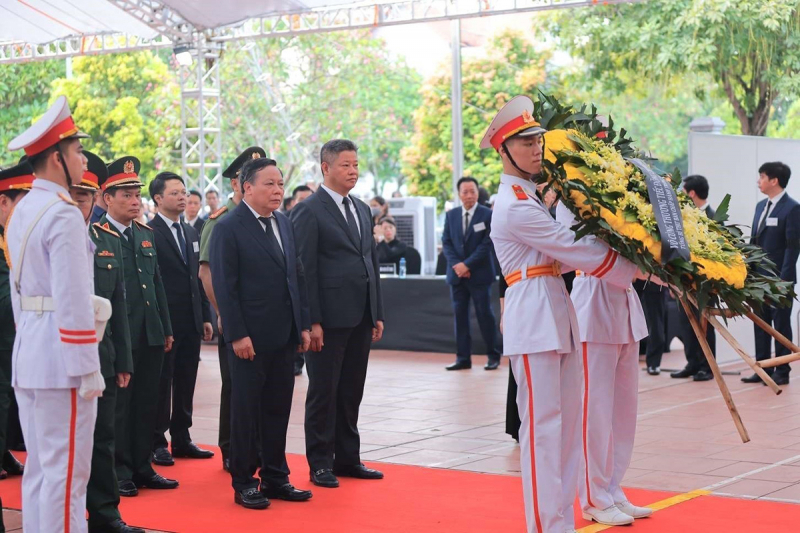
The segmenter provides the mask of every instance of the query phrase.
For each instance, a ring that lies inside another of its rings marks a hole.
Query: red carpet
[[[158,469],[160,473],[180,480],[181,487],[172,491],[143,490],[137,498],[122,498],[122,517],[129,523],[152,529],[185,533],[313,532],[318,533],[420,533],[431,532],[464,533],[525,533],[520,479],[513,477],[375,463],[387,475],[384,481],[363,481],[343,478],[339,489],[314,488],[314,498],[305,504],[276,501],[265,511],[246,510],[234,504],[230,478],[220,467],[219,459],[209,460],[179,460],[174,467]],[[800,527],[800,506],[795,505],[705,496],[659,511],[650,519],[636,521],[636,533],[733,533],[788,532]],[[20,477],[0,481],[0,494],[6,507],[20,509]],[[307,476],[308,467],[303,456],[291,455],[289,459],[293,483],[300,488],[312,488]],[[630,489],[627,495],[637,504],[650,504],[670,497],[670,493]],[[588,524],[579,519],[577,529]]]

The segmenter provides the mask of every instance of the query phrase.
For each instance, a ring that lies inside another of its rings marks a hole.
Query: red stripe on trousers
[[[588,352],[588,347],[586,341],[582,345],[584,373],[584,393],[582,430],[583,436],[583,449],[585,464],[585,478],[587,497],[588,502],[591,507],[596,507],[592,500],[590,488],[589,477],[588,444],[588,407],[589,385]]]
[[[77,411],[77,389],[73,388],[71,391],[71,410],[69,434],[69,442],[68,461],[66,485],[65,504],[65,514],[64,533],[70,533],[70,521],[71,498],[72,481],[74,466],[75,442]]]
[[[535,447],[534,440],[534,410],[531,373],[527,353],[523,358],[527,384],[528,388],[529,436],[529,441],[531,457],[532,481],[533,501],[535,522],[539,533],[543,532],[538,506],[538,498],[536,472]]]

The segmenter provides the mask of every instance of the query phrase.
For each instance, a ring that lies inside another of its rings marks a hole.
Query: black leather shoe
[[[676,372],[672,372],[670,375],[671,378],[677,378],[679,379],[692,377],[697,373],[685,366],[685,368],[681,370]]]
[[[224,457],[222,462],[223,464],[223,470],[227,472],[230,472],[230,459],[226,457],[225,459]]]
[[[471,369],[471,363],[469,362],[457,362],[455,363],[450,365],[446,367],[445,366],[446,370],[451,371],[467,369]]]
[[[307,490],[301,490],[288,483],[278,487],[262,486],[261,491],[264,496],[270,499],[277,499],[294,502],[299,502],[306,501],[312,498],[312,492]]]
[[[310,480],[314,485],[325,488],[339,488],[339,481],[330,469],[321,469],[316,471],[312,471],[310,474]]]
[[[773,380],[777,385],[788,385],[789,383],[789,376],[775,376],[774,375]],[[13,475],[11,472],[9,469],[9,475]],[[7,466],[5,470],[8,470]]]
[[[240,491],[236,491],[234,499],[235,503],[249,509],[266,509],[270,504],[269,500],[266,498],[258,488],[251,488]]]
[[[24,465],[16,459],[10,451],[6,451],[3,457],[2,465],[2,469],[6,471],[9,476],[19,476],[23,475],[24,471]]]
[[[754,374],[748,377],[741,378],[741,381],[747,383],[761,383],[762,381],[761,377],[760,377],[756,374]]]
[[[485,370],[494,370],[498,369],[500,365],[500,361],[489,361],[484,367]]]
[[[660,375],[660,367],[654,367],[648,366],[647,368],[647,372],[648,374],[653,376]]]
[[[169,479],[155,473],[151,478],[146,479],[140,478],[134,480],[137,487],[142,487],[152,489],[174,489],[179,486],[179,482],[176,480]]]
[[[155,450],[152,455],[152,462],[159,466],[174,466],[174,460],[173,456],[167,448],[163,447]]]
[[[298,376],[302,375],[303,371],[302,372],[302,367],[294,367],[294,376]]]
[[[8,478],[8,474],[6,471],[1,468],[0,469],[0,480],[3,480]]]
[[[132,480],[119,480],[118,485],[119,493],[121,497],[133,497],[138,495],[138,488]]]
[[[349,477],[361,479],[383,479],[383,473],[377,470],[371,469],[362,464],[349,466],[334,467],[334,474],[343,477]]]
[[[714,379],[714,377],[712,373],[708,371],[702,370],[696,373],[693,377],[693,381],[699,382],[704,381],[708,381]]]
[[[114,521],[100,526],[94,525],[90,525],[88,529],[89,533],[145,533],[145,530],[140,528],[127,525],[123,520],[116,520]]]
[[[178,447],[174,446],[172,448],[172,453],[173,457],[178,458],[207,459],[214,457],[214,451],[206,450],[200,448],[192,442],[187,443]]]

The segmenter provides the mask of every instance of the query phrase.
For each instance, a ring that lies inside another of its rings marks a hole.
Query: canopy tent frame
[[[102,54],[148,50],[186,45],[192,47],[193,62],[191,66],[181,66],[181,132],[182,174],[188,187],[206,191],[212,188],[222,191],[222,139],[220,59],[221,46],[227,42],[419,23],[559,9],[645,2],[640,0],[404,0],[335,6],[266,15],[218,28],[198,28],[159,0],[108,0],[159,33],[156,38],[146,39],[122,33],[68,37],[40,45],[16,41],[0,42],[0,64],[4,64]],[[454,150],[453,185],[461,176],[456,173],[463,165],[462,133],[454,128],[452,139]],[[452,94],[460,87],[459,49],[453,46],[454,61]],[[461,105],[455,105],[453,115],[454,123],[461,124]]]

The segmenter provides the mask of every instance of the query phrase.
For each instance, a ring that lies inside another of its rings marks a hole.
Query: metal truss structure
[[[34,45],[22,42],[0,42],[0,64],[166,48],[182,44],[192,47],[193,63],[180,68],[181,102],[181,143],[183,175],[188,187],[204,191],[214,188],[222,192],[221,173],[222,168],[220,54],[225,42],[418,23],[558,9],[644,2],[646,0],[396,0],[383,3],[369,2],[358,5],[322,8],[254,18],[240,25],[212,30],[199,30],[159,0],[109,0],[159,33],[156,39],[145,39],[124,34],[96,35],[67,38],[42,45]]]

